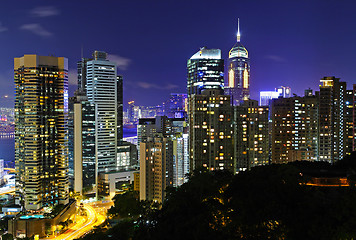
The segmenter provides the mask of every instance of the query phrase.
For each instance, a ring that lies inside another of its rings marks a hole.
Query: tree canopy
[[[279,165],[271,165],[253,168],[252,170],[234,175],[226,171],[219,171],[209,172],[202,170],[193,172],[188,182],[177,188],[167,189],[166,199],[160,209],[143,204],[136,198],[135,203],[131,202],[133,193],[116,197],[114,207],[110,213],[117,213],[123,217],[128,217],[117,225],[99,236],[103,239],[218,239],[341,239],[351,239],[356,238],[356,190],[353,186],[347,187],[321,187],[309,186],[302,184],[305,180],[301,170],[326,168],[330,170],[334,168],[349,168],[346,166],[355,166],[352,160],[333,166],[322,163],[315,163],[319,166],[308,163],[298,163]],[[88,235],[85,239],[94,239],[95,235]],[[123,206],[116,206],[119,201]],[[146,207],[145,211],[141,210]]]

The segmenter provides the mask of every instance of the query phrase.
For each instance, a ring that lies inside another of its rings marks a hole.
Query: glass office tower
[[[187,68],[188,74],[187,80],[188,98],[192,97],[193,94],[201,94],[202,91],[206,89],[211,89],[224,90],[224,61],[221,57],[221,49],[208,49],[205,47],[203,47],[189,59],[187,63]]]

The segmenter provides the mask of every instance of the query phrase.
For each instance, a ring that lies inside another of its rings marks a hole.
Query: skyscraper
[[[192,95],[197,94],[201,94],[202,91],[206,89],[216,89],[222,91],[224,88],[224,61],[221,57],[221,49],[208,49],[205,47],[203,47],[188,60],[187,64],[187,68],[188,74],[187,81],[188,99],[192,97]]]
[[[96,155],[95,138],[95,105],[87,100],[87,96],[76,96],[76,98],[73,109],[74,114],[73,129],[73,133],[74,167],[73,171],[74,173],[74,191],[78,192],[82,194],[83,192],[83,188],[90,189],[95,184],[96,174],[96,160],[95,153]]]
[[[117,141],[122,141],[123,137],[123,76],[117,76]]]
[[[327,161],[333,163],[343,158],[346,153],[345,151],[346,133],[346,122],[345,120],[346,108],[345,104],[346,100],[346,82],[341,82],[339,78],[331,77],[325,77],[319,81],[323,84],[320,87],[319,112],[320,125],[319,134],[320,143],[319,147],[320,161]]]
[[[239,105],[242,101],[250,98],[250,89],[249,91],[250,83],[250,60],[248,56],[248,52],[246,48],[241,44],[240,39],[241,38],[239,26],[239,19],[238,24],[237,41],[229,52],[228,71],[228,87],[225,88],[225,94],[231,96],[231,100],[233,105]]]
[[[211,170],[221,170],[225,169],[234,172],[235,168],[233,142],[233,130],[232,126],[233,118],[233,111],[230,102],[230,96],[219,94],[220,90],[206,90],[199,94],[193,95],[190,106],[189,123],[189,139],[190,169],[192,170],[201,168],[205,168]]]
[[[318,104],[318,96],[309,95],[302,97],[283,98],[273,99],[272,102],[272,163],[286,163],[298,160],[317,161],[319,156],[318,149],[318,131],[319,126],[318,115],[319,111]]]
[[[348,90],[346,91],[345,108],[345,132],[346,136],[345,141],[345,154],[351,154],[354,150],[353,142],[354,138],[354,104],[353,100],[355,92],[353,88],[352,90]]]
[[[147,143],[149,138],[154,143],[155,139],[159,139],[163,136],[168,142],[168,140],[172,142],[173,154],[172,152],[173,160],[166,159],[172,164],[167,164],[167,169],[172,169],[173,172],[167,171],[167,175],[172,175],[173,181],[173,186],[178,186],[182,184],[186,181],[185,175],[189,173],[188,144],[187,128],[186,123],[184,118],[168,118],[165,116],[160,116],[153,118],[139,119],[139,124],[137,128],[138,137],[138,141],[139,155],[143,154],[140,147],[141,143]]]
[[[235,146],[234,146],[236,157],[237,167],[237,171],[249,170],[253,167],[269,164],[269,123],[268,119],[269,113],[269,106],[258,106],[258,101],[254,100],[245,100],[242,105],[234,107],[234,142]]]
[[[68,113],[68,59],[61,57],[30,55],[25,55],[22,57],[14,59],[15,99],[15,150],[16,188],[16,204],[20,204],[27,210],[37,210],[46,206],[53,206],[60,203],[64,204],[68,203],[68,127],[67,123]]]
[[[150,137],[140,144],[140,200],[151,200],[159,202],[163,202],[166,187],[173,186],[173,142],[168,138],[161,136],[157,136],[153,138]]]
[[[81,61],[77,62],[77,74],[78,86],[78,90],[81,92],[86,93],[87,85],[87,62],[93,60],[92,58],[82,58]]]
[[[97,172],[103,172],[116,170],[117,146],[117,91],[117,75],[116,64],[107,60],[107,54],[104,52],[95,51],[93,55],[94,59],[87,62],[87,96],[89,102],[95,105],[95,134],[96,156]]]

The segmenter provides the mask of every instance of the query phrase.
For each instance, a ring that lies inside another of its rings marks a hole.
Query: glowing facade
[[[14,59],[15,99],[15,150],[16,188],[16,204],[20,204],[27,210],[37,210],[47,206],[53,206],[60,203],[64,204],[68,203],[68,192],[69,188],[68,177],[68,59],[61,57],[31,55],[25,55],[22,57]]]
[[[276,88],[275,91],[260,91],[260,106],[270,106],[271,100],[274,99],[281,97],[286,98],[292,97],[291,96],[291,88],[289,87],[279,86],[281,87]]]
[[[246,48],[241,44],[240,39],[240,34],[239,27],[238,25],[237,42],[229,52],[228,73],[228,85],[225,89],[225,94],[231,96],[231,102],[235,105],[239,105],[245,100],[249,99],[250,95],[250,60],[248,56],[248,52]]]
[[[230,96],[224,95],[220,95],[218,90],[205,90],[202,94],[193,96],[190,107],[191,114],[189,114],[189,139],[190,170],[205,168],[209,170],[221,170],[225,169],[234,172],[235,168],[233,142],[232,140],[233,130],[232,124],[233,120],[233,111],[230,102]]]
[[[240,106],[236,106],[234,110],[235,111],[234,118],[234,142],[235,146],[234,146],[236,157],[237,167],[237,171],[249,170],[253,167],[269,164],[269,123],[268,119],[269,111],[269,106],[258,106],[258,101],[254,100],[247,100]]]
[[[272,151],[272,163],[286,163],[298,160],[315,161],[319,159],[318,137],[319,127],[319,117],[318,96],[312,96],[308,95],[303,97],[282,98],[274,99],[272,101]]]
[[[346,120],[345,122],[346,108],[345,104],[346,100],[346,82],[341,82],[339,78],[331,77],[325,77],[319,81],[321,81],[320,90],[320,102],[319,104],[320,108],[319,112],[320,124],[319,136],[320,142],[319,141],[320,157],[320,161],[327,161],[331,163],[335,162],[343,158],[346,153],[345,149],[346,141]]]
[[[107,60],[106,58],[107,54],[103,52],[95,51],[94,54],[94,60],[87,61],[86,66],[87,94],[88,100],[90,103],[95,105],[95,131],[96,163],[97,173],[117,170],[117,115],[118,103],[117,98],[118,90],[117,92],[118,84],[116,64]]]
[[[222,91],[224,88],[224,61],[221,57],[221,49],[208,49],[203,47],[195,54],[188,60],[187,65],[188,76],[187,83],[188,94],[188,98],[195,94],[201,94],[202,91],[206,89],[216,89]]]

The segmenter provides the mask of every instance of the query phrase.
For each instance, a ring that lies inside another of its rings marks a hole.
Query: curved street
[[[76,239],[81,237],[92,230],[94,227],[99,225],[103,223],[106,219],[106,212],[101,209],[103,208],[95,208],[89,204],[84,204],[84,208],[88,216],[84,217],[78,217],[78,218],[75,224],[62,234],[56,236],[51,238],[46,238],[48,239],[69,240]]]

